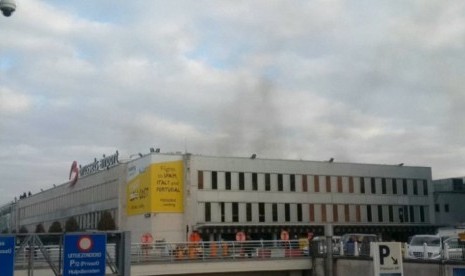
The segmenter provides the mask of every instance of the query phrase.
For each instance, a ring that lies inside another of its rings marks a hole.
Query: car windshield
[[[453,239],[448,239],[443,243],[445,243],[452,247],[458,247],[458,239],[457,239],[451,238]]]
[[[427,246],[440,246],[440,238],[438,237],[413,237],[411,241],[411,245],[416,246],[420,246],[426,243]]]

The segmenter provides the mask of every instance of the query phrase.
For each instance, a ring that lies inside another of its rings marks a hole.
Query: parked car
[[[430,259],[434,260],[442,258],[442,247],[443,237],[436,235],[414,235],[408,245],[408,258],[417,259]]]

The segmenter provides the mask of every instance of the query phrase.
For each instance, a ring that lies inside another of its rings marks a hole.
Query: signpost
[[[401,247],[401,243],[395,242],[377,242],[372,244],[373,254],[374,276],[403,276],[403,269]]]
[[[0,269],[1,275],[8,276],[13,276],[14,274],[14,268],[15,246],[15,236],[0,236]]]
[[[81,233],[79,234],[66,234],[64,238],[64,255],[63,276],[78,275],[83,275],[104,276],[106,267],[106,234],[93,234]]]

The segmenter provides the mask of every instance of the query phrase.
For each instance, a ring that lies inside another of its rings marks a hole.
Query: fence
[[[298,241],[288,241],[284,242],[280,240],[260,241],[245,241],[241,242],[231,241],[191,242],[181,243],[174,243],[158,242],[147,244],[136,243],[131,245],[131,259],[133,263],[161,261],[167,262],[186,261],[193,261],[198,260],[205,261],[217,259],[229,260],[249,258],[259,259],[282,258],[301,258],[309,255],[308,247],[300,247]]]
[[[57,234],[16,234],[16,242],[14,263],[15,269],[23,270],[27,270],[29,276],[37,268],[50,268],[54,275],[61,275],[63,268],[64,251],[63,244],[63,233]],[[105,264],[103,267],[107,270],[107,274],[120,275],[129,275],[130,263],[129,250],[124,250],[130,247],[129,241],[130,237],[128,232],[111,231],[109,232],[101,232],[98,234],[105,233],[107,241],[105,251]],[[85,238],[90,237],[93,232],[87,232],[83,233],[75,233]]]
[[[323,257],[327,256],[326,241],[321,240],[307,244],[303,244],[297,240],[284,241],[278,240],[256,240],[239,242],[235,241],[210,241],[173,243],[165,242],[141,243],[134,243],[130,245],[130,260],[132,264],[151,262],[209,261],[220,260],[229,261],[249,259],[258,260],[267,260],[271,259]],[[40,246],[24,246],[16,248],[15,268],[20,269],[28,268],[32,263],[34,267],[47,267],[51,263],[60,269],[63,256],[63,249],[61,244],[51,244]],[[337,258],[341,256],[362,257],[370,257],[370,244],[360,244],[356,242],[352,245],[345,245],[341,242],[333,245],[333,256]],[[445,244],[440,260],[447,260],[464,261],[465,246],[461,243]],[[107,243],[107,262],[113,262],[117,257],[117,249],[115,243]],[[429,259],[426,251],[417,255],[416,259]],[[413,259],[408,253],[408,247],[404,245],[404,258]]]

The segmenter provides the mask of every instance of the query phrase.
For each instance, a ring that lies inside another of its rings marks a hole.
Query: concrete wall
[[[406,276],[412,275],[431,276],[453,276],[453,269],[458,268],[465,269],[465,263],[451,263],[432,262],[414,261],[404,261],[403,264],[404,271],[403,275]],[[372,259],[348,258],[335,258],[333,270],[334,272],[334,276],[374,276],[374,271]],[[319,258],[314,261],[314,276],[325,276],[324,259]]]

